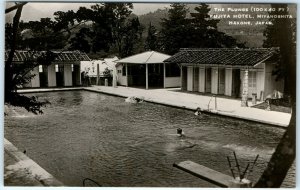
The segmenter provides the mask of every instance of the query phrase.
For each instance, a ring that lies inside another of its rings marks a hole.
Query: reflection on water
[[[242,166],[246,167],[248,161],[253,161],[256,155],[260,155],[258,162],[251,179],[256,181],[265,167],[282,135],[285,130],[265,125],[203,114],[196,116],[190,111],[147,103],[135,104],[126,103],[123,98],[114,97],[101,94],[82,91],[75,91],[71,92],[60,92],[35,94],[41,99],[47,98],[51,103],[44,111],[44,115],[34,115],[18,108],[10,109],[9,114],[5,119],[5,137],[22,150],[26,148],[28,156],[34,160],[68,186],[82,186],[82,181],[86,178],[92,179],[104,186],[177,187],[211,187],[214,186],[191,175],[172,167],[172,163],[186,160],[190,160],[230,175],[226,157],[236,151]],[[295,167],[285,185],[295,185]],[[183,139],[176,135],[176,128],[182,128],[185,134]]]

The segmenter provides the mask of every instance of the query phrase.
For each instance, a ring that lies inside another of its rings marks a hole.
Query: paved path
[[[288,126],[291,116],[291,114],[279,112],[262,110],[262,109],[247,107],[241,107],[241,103],[240,100],[217,97],[217,109],[215,109],[215,98],[208,96],[192,94],[178,91],[180,89],[152,89],[148,90],[135,88],[123,87],[119,86],[115,88],[111,87],[99,86],[94,86],[90,87],[86,87],[83,89],[96,92],[100,92],[123,97],[128,97],[132,96],[141,97],[145,100],[149,102],[153,102],[177,107],[185,108],[194,110],[198,107],[206,111],[217,114],[243,119],[284,127]],[[251,102],[249,100],[249,106],[251,106]]]

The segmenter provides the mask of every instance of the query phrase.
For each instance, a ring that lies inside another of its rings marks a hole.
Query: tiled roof
[[[185,49],[180,49],[180,51],[171,57],[165,60],[165,62],[179,63],[202,64],[209,64],[238,66],[253,66],[261,62],[266,60],[276,53],[278,49],[274,48],[251,48],[247,49],[243,48],[203,48],[199,49],[187,48],[183,48]]]
[[[146,63],[150,64],[159,63],[164,63],[162,62],[172,56],[168,55],[159,52],[153,51],[147,51],[142,53],[134,55],[121,59],[115,62],[120,63],[125,63],[142,64],[146,64]]]
[[[85,53],[78,51],[63,51],[65,52],[51,51],[57,55],[55,61],[60,62],[64,62],[83,61],[89,61],[91,60],[86,53]],[[33,59],[39,56],[46,51],[39,51],[33,52],[20,50],[16,50],[14,55],[13,62],[22,62],[26,60],[27,59]],[[5,60],[7,60],[9,55],[9,51],[5,51]]]

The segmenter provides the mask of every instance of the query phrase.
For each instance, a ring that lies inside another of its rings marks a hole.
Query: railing
[[[216,95],[212,95],[212,96],[209,101],[207,110],[209,111],[210,109],[210,104],[213,98],[215,98],[215,110],[217,110],[217,99]]]

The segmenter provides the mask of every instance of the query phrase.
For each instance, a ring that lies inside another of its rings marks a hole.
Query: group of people
[[[88,71],[84,71],[82,72],[81,73],[81,77],[83,86],[90,86],[91,84],[90,77],[88,75]]]

